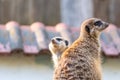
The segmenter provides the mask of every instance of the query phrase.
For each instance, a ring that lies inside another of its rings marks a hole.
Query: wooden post
[[[31,30],[34,32],[38,46],[40,52],[41,49],[45,50],[49,47],[47,45],[48,42],[48,38],[45,28],[44,24],[43,24],[39,22],[36,22],[31,25]]]
[[[60,33],[60,34],[64,39],[68,40],[70,45],[71,45],[73,41],[73,37],[71,35],[70,27],[69,29],[68,26],[63,23],[58,23],[60,24],[57,24],[55,28],[56,28],[56,31]]]
[[[25,54],[38,54],[39,51],[37,46],[37,42],[35,38],[34,32],[32,32],[30,26],[26,25],[22,25],[24,26],[21,26],[21,32],[23,43],[23,49]]]
[[[93,17],[93,0],[61,0],[61,18],[62,22],[68,25],[68,26],[77,27],[78,26],[79,27],[82,21],[86,19],[87,18]]]
[[[118,8],[120,8],[119,4],[120,6],[120,0],[109,0],[109,20],[110,22],[115,24],[116,25],[120,27],[120,19],[119,17],[120,13],[120,9]]]
[[[93,3],[94,7],[94,17],[96,17],[104,20],[107,21],[109,20],[109,1],[111,0],[93,0],[94,4]]]
[[[20,26],[17,22],[11,21],[10,23],[9,21],[6,25],[6,29],[9,33],[10,42],[10,46],[12,50],[13,53],[19,53],[23,52],[23,48],[21,35]]]

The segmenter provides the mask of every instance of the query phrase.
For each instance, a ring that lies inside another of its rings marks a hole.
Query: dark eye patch
[[[69,43],[66,39],[65,42],[65,43],[67,47]]]
[[[88,33],[90,33],[90,29],[88,25],[87,26],[86,24],[85,29]]]
[[[56,38],[57,41],[62,41],[62,39],[60,38]]]
[[[103,23],[101,21],[97,21],[93,24],[96,26],[101,26]]]

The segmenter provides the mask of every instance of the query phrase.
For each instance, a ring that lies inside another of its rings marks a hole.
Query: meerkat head
[[[94,37],[98,37],[100,35],[101,31],[102,31],[108,27],[110,25],[108,23],[103,21],[100,19],[95,18],[91,18],[86,20],[82,23],[81,28],[81,35],[85,35],[84,36],[86,35]]]
[[[51,54],[61,53],[66,49],[67,49],[69,45],[69,41],[64,39],[61,37],[55,37],[53,38],[52,38],[49,45],[49,50],[53,53]]]

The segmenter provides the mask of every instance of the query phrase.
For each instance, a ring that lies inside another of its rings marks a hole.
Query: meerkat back
[[[80,31],[81,30],[80,36],[68,49],[64,51],[59,62],[58,63],[58,67],[55,68],[54,76],[53,79],[56,80],[102,80],[101,64],[100,59],[100,49],[99,38],[100,34],[104,29],[108,27],[108,23],[105,22],[99,19],[95,18],[91,18],[86,20],[82,23]]]

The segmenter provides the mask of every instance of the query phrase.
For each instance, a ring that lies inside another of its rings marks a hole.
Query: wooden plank
[[[71,30],[71,36],[73,36],[73,41],[75,41],[80,35],[80,28],[78,27],[72,27],[70,28]]]
[[[56,31],[55,27],[51,26],[46,26],[45,29],[46,27],[47,34],[49,38],[50,41],[53,37],[57,37],[61,36],[59,32]]]
[[[19,24],[13,21],[9,22],[6,24],[6,29],[9,33],[10,45],[12,52],[13,52],[17,53],[15,52],[19,53],[22,52],[23,48],[21,35],[20,26]]]
[[[21,26],[22,42],[23,42],[24,53],[27,54],[38,54],[39,50],[38,49],[36,40],[35,35],[31,30],[29,26],[25,25],[23,26]]]
[[[44,0],[44,9],[43,7],[44,11],[44,16],[45,14],[44,19],[45,24],[50,25],[56,25],[59,21],[60,23],[60,16],[61,16],[60,12],[61,14],[60,9],[60,0],[51,0],[47,1],[49,0]]]
[[[120,0],[109,0],[109,20],[112,24],[113,23],[119,27],[120,27],[120,17],[119,19],[120,12],[120,8],[119,10],[120,6]]]
[[[59,22],[60,22],[60,11],[59,0],[48,0],[50,1],[46,0],[0,0],[0,23],[4,24],[10,20],[13,20],[19,22],[21,24],[31,24],[36,21],[40,21],[46,23],[44,24],[54,25]]]
[[[119,53],[115,46],[114,42],[113,42],[111,37],[108,33],[104,32],[101,34],[101,42],[102,46],[101,44],[102,48],[102,49],[106,56],[118,56],[119,54]]]
[[[35,34],[36,39],[38,46],[40,52],[40,50],[44,50],[48,49],[48,44],[47,46],[48,42],[48,38],[49,40],[47,33],[45,29],[45,27],[42,23],[38,22],[36,22],[31,25],[31,29]]]
[[[9,15],[10,11],[10,6],[9,2],[11,1],[8,0],[0,0],[0,23],[3,23],[1,24],[5,23],[10,20],[10,13]]]
[[[9,35],[8,31],[6,31],[5,26],[6,25],[0,25],[0,54],[4,54],[5,53],[10,54],[11,49],[10,48]]]
[[[119,35],[117,31],[117,27],[115,25],[111,24],[110,24],[108,28],[107,27],[106,31],[111,37],[116,47],[116,48],[120,54],[120,39]]]
[[[93,3],[94,7],[94,17],[96,17],[102,19],[106,21],[109,21],[109,0],[93,0],[94,4]]]
[[[93,17],[93,0],[61,0],[61,21],[66,24],[70,27],[80,27],[80,25],[83,21],[84,20],[88,18]]]
[[[57,32],[59,32],[62,37],[70,42],[71,45],[73,41],[73,36],[72,35],[69,27],[63,23],[60,23],[55,26],[57,27],[55,27]]]

